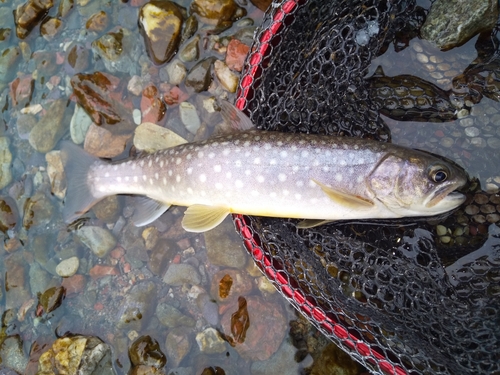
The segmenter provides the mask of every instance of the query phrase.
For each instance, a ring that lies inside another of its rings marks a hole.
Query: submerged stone
[[[12,165],[12,155],[9,148],[10,143],[8,137],[0,137],[0,189],[2,189],[8,185],[12,180],[11,163]]]
[[[18,6],[14,13],[14,18],[16,26],[16,33],[19,39],[23,39],[27,37],[34,28],[44,17],[48,12],[53,5],[53,0],[29,0],[23,4]]]
[[[133,366],[137,366],[142,365],[151,366],[159,369],[165,366],[167,359],[163,352],[161,350],[159,343],[155,339],[148,335],[146,336],[142,336],[135,340],[132,344],[129,349],[129,357]]]

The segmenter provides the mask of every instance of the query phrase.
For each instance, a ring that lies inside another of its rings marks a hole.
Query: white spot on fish
[[[343,166],[347,165],[347,163],[345,159],[341,159],[339,163],[342,167]]]
[[[298,172],[299,168],[299,166],[295,165],[292,167],[292,171],[295,172],[293,173]]]
[[[188,175],[191,175],[193,170],[193,168],[192,167],[188,167],[186,171]]]
[[[160,162],[160,168],[163,168],[164,164],[164,162],[162,159]]]
[[[276,198],[277,197],[277,193],[275,192],[271,192],[270,195],[271,198]]]
[[[227,172],[226,175],[226,177],[227,179],[231,179],[232,177],[232,173],[231,172]]]
[[[118,176],[119,177],[116,177],[117,182],[119,182],[120,183],[122,179],[122,178]]]
[[[172,155],[173,155],[175,150],[174,149],[170,149],[172,150],[169,150],[169,154]]]
[[[250,145],[250,141],[245,141],[243,145],[245,147],[251,146]]]
[[[343,179],[343,178],[342,174],[338,173],[335,175],[335,179],[337,182],[341,182]]]
[[[297,182],[296,180],[296,186],[298,187],[302,187],[304,184],[302,180],[298,180]]]
[[[147,180],[147,176],[145,175],[143,175],[142,178],[145,183]]]
[[[139,164],[141,166],[139,167],[144,167],[144,165],[145,161],[143,160],[141,160]]]
[[[152,161],[150,158],[148,162],[148,167],[151,167],[152,165]]]
[[[186,160],[191,160],[192,156],[191,152],[190,154],[189,152],[186,156]]]
[[[284,150],[280,152],[280,155],[282,158],[286,158],[288,155],[287,151]]]
[[[204,154],[204,152],[203,151],[199,151],[197,155],[199,159],[200,158],[203,158]]]
[[[179,165],[182,161],[182,159],[181,158],[177,158],[176,160],[176,164]]]
[[[106,178],[108,178],[110,174],[107,172],[104,174],[105,179]]]
[[[173,175],[173,171],[172,170],[168,170],[168,175],[171,176]]]
[[[175,192],[173,191],[177,190],[175,189],[175,185],[171,185],[171,191]]]
[[[313,162],[313,166],[315,167],[319,166],[320,163],[318,159],[315,159]]]
[[[188,187],[187,190],[188,194],[193,194],[193,192],[192,188]]]
[[[284,173],[280,173],[278,176],[279,181],[281,182],[285,182],[287,178],[287,177]]]
[[[150,185],[153,185],[154,183],[153,179],[150,178],[149,181]]]
[[[129,176],[125,176],[125,178],[124,178],[126,182],[129,182]]]
[[[255,197],[259,196],[259,192],[255,190],[252,190],[251,193],[251,195]]]
[[[250,176],[251,174],[251,170],[247,169],[248,170],[244,170],[246,171],[244,172],[246,176]]]
[[[260,164],[261,162],[261,161],[260,157],[258,157],[253,160],[253,164]]]
[[[159,178],[159,174],[157,173],[155,173],[155,179],[158,180]]]
[[[246,155],[244,156],[248,158],[251,154],[249,151],[246,151],[244,155]]]
[[[223,189],[223,185],[220,183],[216,183],[215,185],[216,189],[221,190]]]
[[[100,186],[99,189],[99,191],[104,192],[105,191],[105,187],[104,186]]]
[[[238,188],[242,188],[244,186],[242,181],[240,180],[236,180],[235,182],[235,186]]]
[[[277,144],[278,146],[282,146],[283,144],[283,142],[282,141],[278,141]]]
[[[214,167],[214,171],[218,173],[221,172],[221,165],[215,165]]]
[[[258,141],[262,138],[259,136],[255,136],[254,139],[256,141]]]
[[[270,161],[270,165],[276,165],[277,163],[276,159],[271,159]]]
[[[322,169],[324,172],[328,172],[330,170],[329,166],[323,166]]]
[[[266,150],[270,150],[271,149],[271,145],[269,143],[265,143],[264,145],[264,149]]]
[[[205,195],[206,197],[206,193],[203,189],[200,193],[200,195],[204,197]]]
[[[180,175],[176,175],[176,181],[177,183],[181,181],[181,176]]]
[[[162,177],[164,178],[162,180],[164,185],[168,184],[167,183],[167,181],[166,177]]]
[[[257,178],[257,180],[259,183],[263,183],[265,180],[264,176],[260,175],[258,175]]]
[[[236,167],[241,167],[242,165],[242,164],[241,160],[236,160],[234,163]]]
[[[132,165],[131,167],[133,171],[134,170],[136,169],[136,164],[135,163],[133,164]]]
[[[309,184],[308,182],[309,187],[312,187],[313,188],[317,186],[317,185],[313,180],[309,180]]]
[[[297,200],[301,200],[302,197],[301,194],[297,193],[294,195]]]
[[[214,152],[210,152],[208,155],[209,158],[212,159],[215,157],[215,153]]]
[[[201,182],[206,182],[207,178],[205,174],[200,174],[199,179]]]
[[[223,150],[223,154],[224,156],[228,156],[230,152],[230,150],[231,149],[227,148]]]
[[[359,176],[358,176],[356,180],[357,182],[358,183],[362,183],[363,181],[363,176],[361,175]]]
[[[284,191],[283,189],[283,194],[284,196],[288,196],[289,195],[289,191],[285,189]]]
[[[118,165],[114,165],[113,168],[114,171],[117,171],[118,167]]]
[[[297,150],[297,146],[296,145],[292,145],[291,148],[292,151],[296,151]]]
[[[307,158],[309,154],[309,152],[305,150],[304,149],[301,153],[301,157],[303,158]]]
[[[134,182],[138,182],[138,176],[134,176],[133,179]]]

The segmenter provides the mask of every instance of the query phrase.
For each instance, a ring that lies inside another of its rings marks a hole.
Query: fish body
[[[138,224],[144,225],[160,215],[171,205],[188,206],[183,223],[185,230],[201,232],[213,228],[231,213],[276,217],[327,220],[382,218],[397,218],[407,216],[429,216],[443,213],[459,206],[466,198],[454,191],[465,184],[468,176],[461,168],[452,163],[430,154],[390,144],[363,139],[249,130],[199,142],[184,144],[131,160],[110,164],[87,154],[76,146],[67,144],[63,149],[68,186],[64,215],[67,222],[71,222],[102,198],[117,194],[132,194],[148,196],[153,203],[139,214]]]

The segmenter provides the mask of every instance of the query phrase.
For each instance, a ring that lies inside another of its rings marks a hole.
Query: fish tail
[[[95,196],[88,179],[90,169],[96,165],[105,163],[98,158],[86,152],[81,148],[70,142],[63,142],[61,148],[61,157],[63,162],[66,179],[67,188],[63,211],[62,210],[63,220],[67,223],[71,223],[83,214],[105,196]]]

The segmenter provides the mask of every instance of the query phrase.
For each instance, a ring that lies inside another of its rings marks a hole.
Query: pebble
[[[1,369],[3,373],[7,368],[15,371],[19,374],[25,373],[25,370],[28,363],[28,359],[24,352],[23,343],[20,335],[16,334],[11,336],[6,337],[2,340],[2,344],[0,347],[0,358],[2,358],[2,365]]]
[[[187,140],[186,140],[167,128],[162,127],[153,123],[146,122],[138,126],[135,131],[133,141],[135,147],[139,150],[146,151],[150,153],[172,147],[182,144],[187,143]]]
[[[179,104],[179,109],[181,120],[185,126],[192,134],[196,134],[201,125],[201,123],[195,106],[188,102],[183,102]]]
[[[187,74],[187,70],[183,63],[178,60],[175,60],[168,64],[166,68],[168,73],[169,79],[169,83],[173,85],[180,85],[184,80]]]
[[[62,261],[57,265],[56,270],[57,274],[62,277],[70,277],[76,274],[77,271],[79,267],[79,258],[75,256],[70,258],[69,258]]]
[[[193,318],[186,315],[174,307],[168,304],[164,303],[159,303],[156,309],[156,315],[159,321],[165,326],[171,328],[180,327],[178,326],[194,327],[196,322]]]
[[[27,199],[24,205],[23,224],[23,228],[28,229],[38,227],[48,224],[53,218],[54,207],[50,199],[40,190],[31,197]]]
[[[201,278],[199,273],[192,265],[188,264],[176,264],[174,263],[169,266],[163,278],[163,282],[168,285],[175,286],[181,286],[184,284],[199,285],[201,281]]]
[[[235,19],[245,15],[234,0],[218,0],[216,3],[212,0],[193,0],[191,4],[191,12],[196,13],[204,23],[218,26],[226,24],[230,26]]]
[[[148,263],[148,267],[151,272],[155,275],[161,277],[165,272],[170,262],[176,254],[180,252],[179,246],[173,241],[166,239],[160,239],[155,245],[149,255]]]
[[[225,61],[228,67],[233,70],[240,72],[242,71],[243,65],[250,48],[249,46],[236,39],[232,39],[229,43],[227,47],[227,52],[226,56]]]
[[[47,165],[47,174],[50,180],[51,192],[57,197],[62,200],[64,199],[66,192],[66,184],[64,170],[60,154],[60,151],[56,150],[48,152],[45,156],[45,158]]]
[[[465,132],[466,136],[471,137],[475,137],[479,136],[480,132],[480,130],[476,127],[467,127],[466,129],[465,127]]]
[[[142,92],[144,87],[144,83],[141,77],[135,75],[133,76],[132,76],[127,85],[127,90],[133,94],[137,96],[141,95]]]
[[[167,110],[166,106],[159,91],[153,84],[146,86],[143,90],[140,104],[142,117],[141,121],[144,122],[160,123],[164,117]]]
[[[75,232],[79,239],[91,250],[93,254],[100,258],[104,257],[114,248],[116,244],[116,240],[109,230],[100,227],[94,226],[85,226]]]
[[[193,66],[187,74],[185,83],[187,87],[193,88],[195,92],[199,92],[206,91],[212,82],[212,78],[210,72],[212,64],[216,59],[213,57],[209,57],[200,61]]]
[[[179,57],[181,61],[186,62],[191,62],[195,61],[199,59],[200,51],[199,44],[200,40],[200,37],[201,36],[197,35],[191,39],[181,50],[179,53]]]
[[[70,121],[70,113],[67,104],[67,99],[59,99],[52,103],[45,114],[37,124],[33,128],[29,137],[29,142],[33,148],[39,152],[44,153],[51,151],[64,134],[67,129],[67,125]]]
[[[18,223],[20,219],[19,212],[17,208],[16,202],[11,197],[7,196],[0,196],[0,231],[7,235],[7,232],[15,228]]]
[[[207,354],[211,354],[222,353],[226,351],[226,342],[222,339],[217,331],[214,328],[210,327],[196,335],[196,341],[201,352]]]
[[[135,49],[138,49],[138,43],[130,30],[119,26],[92,42],[92,49],[95,55],[101,58],[107,70],[112,73],[117,72],[127,73],[131,75],[136,74],[137,66],[130,57],[135,54]]]
[[[220,225],[204,234],[208,258],[211,264],[219,266],[229,267],[238,269],[242,269],[246,265],[247,255],[246,251],[243,247],[240,238],[236,232],[234,225],[231,219],[227,217]]]
[[[229,68],[224,62],[220,60],[216,60],[214,63],[214,67],[215,73],[221,84],[223,88],[232,93],[235,93],[238,85],[239,79],[238,75],[232,72]]]
[[[92,207],[92,210],[98,219],[110,224],[115,223],[119,216],[121,211],[120,200],[119,195],[114,195],[105,198],[100,201]]]
[[[82,292],[83,291],[86,284],[86,278],[84,275],[78,274],[72,275],[74,276],[64,278],[61,285],[66,289],[66,295],[68,296],[74,294],[78,294]]]
[[[174,368],[178,366],[184,358],[189,352],[191,348],[191,342],[188,334],[186,330],[181,328],[170,330],[167,336],[165,343],[166,352],[169,359],[169,364]]]
[[[12,180],[11,163],[12,165],[12,155],[9,147],[10,141],[9,143],[9,138],[5,137],[0,137],[0,189],[2,189],[8,185],[9,185]]]
[[[92,119],[90,117],[86,112],[80,105],[76,104],[74,112],[70,122],[70,133],[72,141],[76,144],[82,144],[85,140],[86,135],[88,130],[92,123]]]
[[[133,136],[130,134],[113,134],[108,130],[101,126],[97,126],[96,124],[92,123],[89,128],[85,138],[84,145],[85,150],[95,156],[103,158],[111,158],[121,154],[125,150],[128,140]]]
[[[167,358],[161,350],[159,343],[155,339],[148,335],[137,338],[129,348],[129,357],[133,366],[137,366],[142,365],[151,366],[159,369],[165,366],[167,362]]]
[[[117,326],[121,329],[126,328],[128,331],[134,329],[138,331],[142,329],[143,325],[147,325],[156,308],[157,300],[157,289],[154,282],[149,280],[140,282],[134,285],[126,295],[119,308]]]

